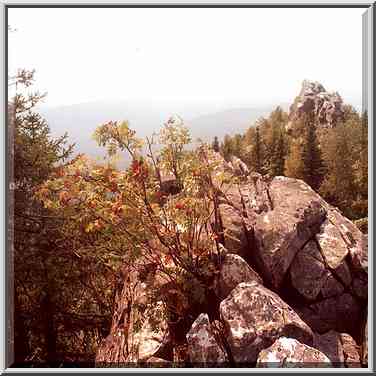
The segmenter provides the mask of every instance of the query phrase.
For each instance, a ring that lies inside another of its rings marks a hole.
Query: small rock
[[[342,344],[345,364],[346,367],[351,368],[360,368],[361,366],[359,351],[360,350],[354,339],[349,335],[345,333],[341,333],[340,335],[340,339]]]
[[[187,339],[189,356],[192,363],[204,366],[222,364],[228,360],[226,354],[218,344],[216,340],[210,324],[208,315],[203,313],[197,317],[186,337]]]
[[[270,368],[276,367],[281,368],[302,368],[304,367],[311,368],[332,367],[331,363],[328,357],[316,349],[301,343],[295,339],[283,337],[281,337],[270,347],[261,351],[258,356],[256,367],[261,368],[265,367]]]

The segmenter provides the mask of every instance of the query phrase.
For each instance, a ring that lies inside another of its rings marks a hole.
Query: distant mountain
[[[257,119],[263,116],[267,116],[274,108],[270,106],[271,107],[259,108],[240,108],[225,110],[220,112],[203,115],[186,121],[186,122],[190,129],[194,138],[200,137],[203,141],[210,141],[216,136],[221,140],[226,134],[233,135],[237,133],[244,133],[249,127],[253,125]]]
[[[98,125],[110,120],[128,120],[132,129],[136,130],[138,137],[150,136],[154,132],[158,132],[164,122],[172,115],[176,113],[183,117],[186,124],[190,129],[193,140],[200,139],[210,142],[216,135],[220,140],[227,134],[232,135],[236,133],[242,133],[260,117],[268,115],[274,106],[268,106],[257,108],[239,108],[210,112],[204,115],[201,108],[199,112],[188,108],[178,112],[167,112],[168,104],[164,106],[143,102],[134,102],[134,103],[116,101],[112,102],[92,102],[52,108],[42,107],[38,110],[46,119],[54,136],[62,135],[65,131],[69,136],[69,140],[76,143],[76,152],[84,153],[94,157],[102,157],[105,153],[103,148],[99,148],[91,137]]]

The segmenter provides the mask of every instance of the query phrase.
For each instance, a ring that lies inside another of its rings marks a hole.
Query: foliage
[[[219,137],[215,136],[212,144],[212,147],[215,152],[219,152],[220,151],[220,147],[218,138]]]
[[[309,114],[310,115],[305,115],[303,122],[305,125],[306,130],[302,153],[303,172],[303,180],[308,184],[315,190],[318,190],[322,182],[323,177],[325,172],[320,148],[318,142],[316,134],[316,129],[314,120],[313,116]]]
[[[344,119],[343,124],[337,124],[333,129],[316,129],[316,116],[310,112],[292,121],[288,121],[288,115],[278,106],[268,117],[258,119],[255,124],[246,131],[244,135],[226,136],[221,146],[221,152],[227,161],[234,155],[240,157],[252,171],[273,176],[283,175],[304,180],[314,189],[322,194],[328,202],[339,207],[348,217],[353,219],[366,217],[368,213],[368,121],[366,112],[360,116],[356,110],[348,105],[343,105]]]
[[[35,111],[35,107],[44,96],[37,93],[28,94],[18,92],[31,86],[35,73],[23,70],[11,79],[9,84],[16,88],[16,95],[9,104],[9,133],[13,136],[10,142],[13,170],[12,199],[13,205],[10,225],[14,230],[12,242],[14,249],[14,301],[15,305],[14,324],[15,360],[17,364],[30,361],[38,363],[47,362],[51,365],[59,361],[86,359],[91,356],[97,340],[102,337],[100,326],[105,331],[109,324],[112,295],[112,290],[108,289],[112,278],[104,267],[96,265],[96,261],[85,257],[78,257],[72,250],[71,238],[60,231],[65,219],[53,214],[51,210],[42,206],[39,201],[33,198],[36,188],[71,155],[73,146],[67,144],[67,134],[55,139],[51,137],[49,128],[45,120]]]
[[[167,295],[171,296],[173,290],[181,297],[169,305],[169,300],[164,300],[171,314],[182,318],[188,306],[187,301],[197,305],[204,300],[215,271],[211,259],[218,251],[221,229],[218,217],[218,188],[228,181],[229,176],[219,169],[220,163],[211,148],[203,144],[194,152],[185,151],[185,147],[190,141],[189,133],[181,120],[176,118],[168,121],[161,130],[159,141],[163,146],[157,156],[154,151],[154,140],[146,139],[147,151],[142,151],[141,143],[126,122],[118,123],[112,122],[101,125],[94,134],[99,144],[107,147],[111,154],[115,149],[126,150],[131,158],[131,164],[125,171],[119,171],[111,167],[97,165],[83,155],[52,174],[49,180],[41,185],[37,195],[44,205],[58,215],[66,218],[62,230],[76,246],[75,252],[93,256],[115,271],[125,265],[129,272],[135,271],[140,272],[148,265],[154,265],[156,274],[162,286],[169,286]],[[179,191],[174,194],[166,193],[163,178],[171,174],[179,183]],[[161,293],[151,295],[156,301],[161,298]]]

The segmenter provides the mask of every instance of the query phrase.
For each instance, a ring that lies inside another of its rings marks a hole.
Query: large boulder
[[[220,267],[220,273],[219,273],[216,285],[216,293],[220,300],[225,299],[228,295],[239,283],[244,282],[256,281],[261,284],[263,283],[261,278],[248,264],[244,259],[237,255],[228,253],[223,256],[224,257]]]
[[[331,208],[328,211],[328,218],[330,222],[334,224],[338,231],[341,237],[344,241],[347,247],[349,256],[350,266],[353,271],[364,274],[368,275],[368,246],[367,237],[359,230],[355,224],[345,217],[336,209]]]
[[[318,231],[326,216],[326,210],[322,203],[322,199],[306,184],[299,180],[282,177],[275,177],[269,185],[269,195],[272,205],[272,210],[258,216],[254,228],[254,235],[256,244],[257,262],[263,278],[268,279],[269,283],[276,289],[280,287],[289,268],[296,254]]]
[[[312,346],[313,334],[311,330],[290,307],[284,302],[274,293],[255,281],[251,282],[243,282],[238,285],[220,305],[220,315],[224,325],[225,335],[235,362],[248,364],[256,361],[258,353],[263,349],[268,347],[278,338],[283,335],[297,339],[302,342]]]
[[[249,248],[249,244],[247,235],[242,214],[238,209],[231,205],[221,203],[219,206],[219,211],[221,219],[221,223],[223,227],[224,231],[224,246],[233,253],[237,254],[241,256],[245,256]]]
[[[198,317],[192,325],[192,326],[186,337],[188,344],[188,351],[191,363],[195,365],[208,366],[220,365],[228,361],[227,355],[218,343],[216,339],[207,314],[202,313]]]
[[[301,343],[295,339],[291,338],[281,337],[271,346],[268,348],[263,350],[259,353],[256,366],[260,368],[270,368],[274,367],[283,368],[304,368],[302,367],[313,368],[330,367],[332,366],[329,358],[323,353],[316,349]]]

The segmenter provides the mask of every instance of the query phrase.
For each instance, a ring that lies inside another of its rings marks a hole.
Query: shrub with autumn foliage
[[[194,151],[186,150],[185,146],[190,142],[189,132],[180,118],[171,118],[164,126],[159,135],[158,152],[153,151],[156,147],[156,134],[142,142],[130,128],[127,122],[109,122],[98,127],[94,135],[99,145],[106,147],[110,157],[119,152],[127,152],[132,161],[124,171],[120,171],[109,165],[99,165],[82,155],[60,169],[41,185],[37,195],[45,207],[55,211],[66,218],[63,230],[75,245],[74,251],[79,254],[92,254],[115,271],[125,265],[128,271],[140,270],[152,264],[161,283],[177,292],[181,298],[166,310],[171,317],[183,316],[188,307],[205,300],[216,270],[215,260],[220,251],[219,241],[222,235],[218,212],[218,194],[220,187],[235,178],[220,168],[220,162],[211,148],[204,144]],[[178,183],[179,191],[173,194],[165,193],[163,178],[167,175],[172,175]],[[160,297],[150,291],[150,304]]]

